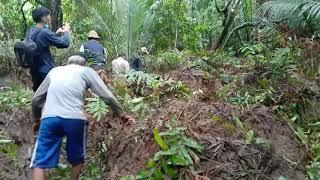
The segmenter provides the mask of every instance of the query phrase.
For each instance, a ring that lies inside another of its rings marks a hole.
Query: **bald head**
[[[86,59],[84,57],[77,55],[72,55],[74,56],[69,57],[68,62],[68,64],[74,64],[81,65],[85,65]]]

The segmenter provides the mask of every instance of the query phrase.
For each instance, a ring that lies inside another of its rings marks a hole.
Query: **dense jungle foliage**
[[[108,52],[108,64],[122,52],[127,52],[129,57],[134,56],[141,47],[147,47],[150,52],[145,58],[145,72],[131,72],[114,78],[108,65],[108,70],[112,79],[108,85],[125,109],[137,118],[138,124],[131,129],[131,134],[115,125],[109,112],[109,107],[95,95],[87,97],[85,109],[91,116],[90,140],[85,170],[82,174],[82,179],[220,179],[305,179],[316,180],[320,179],[320,42],[320,0],[105,0],[0,0],[0,160],[4,163],[0,167],[0,179],[16,179],[20,177],[30,178],[30,171],[25,164],[28,160],[28,148],[32,148],[32,141],[22,139],[15,131],[30,131],[30,103],[32,96],[30,81],[27,70],[17,67],[13,50],[14,43],[24,38],[26,31],[34,25],[30,12],[37,6],[47,6],[52,12],[51,30],[56,30],[66,22],[70,22],[72,29],[72,45],[65,50],[51,49],[58,65],[63,65],[69,55],[78,50],[82,43],[86,41],[88,32],[93,29],[98,32]],[[48,172],[51,179],[67,179],[70,168],[63,159],[58,169]],[[282,136],[289,137],[296,146],[289,148],[275,144]],[[20,169],[13,174],[9,169]],[[279,156],[278,161],[273,156]],[[213,108],[218,112],[212,113]],[[225,158],[224,153],[230,156]]]

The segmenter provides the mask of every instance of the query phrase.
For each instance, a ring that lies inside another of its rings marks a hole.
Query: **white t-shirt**
[[[118,57],[118,58],[112,61],[112,68],[114,73],[119,74],[125,74],[129,72],[130,68],[130,64],[122,57]]]

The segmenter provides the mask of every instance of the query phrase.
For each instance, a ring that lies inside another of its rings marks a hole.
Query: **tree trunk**
[[[235,0],[233,6],[228,10],[228,6],[227,8],[226,6],[227,14],[226,12],[224,22],[224,27],[217,41],[213,42],[211,46],[211,50],[215,50],[219,48],[223,42],[224,40],[227,36],[229,32],[229,30],[231,26],[235,16],[235,13],[236,9],[240,2],[240,0]],[[231,4],[227,5],[229,6]]]
[[[52,20],[52,30],[55,31],[62,26],[63,20],[63,14],[61,6],[61,0],[52,0],[52,10],[51,14]]]
[[[21,11],[24,23],[23,30],[24,28],[24,32],[27,32],[28,28],[27,20],[25,14],[25,13],[23,9],[26,3],[30,1],[31,0],[25,0],[22,4],[20,8],[20,12]]]

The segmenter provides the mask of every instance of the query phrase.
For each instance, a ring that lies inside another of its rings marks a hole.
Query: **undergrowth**
[[[151,57],[150,63],[155,59],[154,64],[149,63],[150,67],[146,71],[168,71],[180,68],[187,68],[201,70],[206,74],[216,75],[217,81],[220,85],[214,95],[216,100],[234,105],[241,110],[246,110],[259,106],[265,106],[273,110],[274,117],[290,125],[297,137],[304,146],[311,161],[306,167],[308,179],[315,180],[320,178],[320,142],[319,105],[318,101],[319,87],[315,80],[319,75],[315,68],[302,57],[300,49],[294,46],[287,48],[270,49],[260,44],[247,45],[239,50],[239,57],[234,57],[235,51],[191,54],[187,53],[170,52],[162,54],[157,57]],[[187,85],[181,82],[152,73],[138,72],[131,72],[126,75],[118,77],[111,82],[110,87],[122,105],[124,110],[137,115],[138,119],[143,120],[154,110],[161,106],[163,98],[177,98],[192,100],[193,94]],[[194,172],[199,160],[198,156],[203,148],[199,143],[186,136],[184,129],[175,125],[167,125],[164,129],[160,128],[161,132],[157,129],[153,130],[154,141],[159,145],[160,149],[149,161],[146,168],[134,175],[121,178],[124,179],[154,179],[175,178],[186,175],[186,172]],[[32,92],[20,87],[13,87],[8,90],[0,92],[0,111],[9,111],[17,108],[29,108]],[[233,132],[240,129],[242,138],[249,144],[267,144],[251,129],[243,124],[237,117],[233,117],[235,124],[223,122],[223,127],[228,131]],[[97,96],[93,95],[86,99],[87,103],[85,109],[98,121],[103,120],[109,111],[109,107]],[[91,177],[102,177],[102,164],[89,163],[85,170],[85,179],[89,173]],[[105,140],[94,150],[100,153],[106,152],[110,143]],[[2,142],[1,151],[10,151],[10,146]],[[106,157],[96,157],[92,161],[98,160],[102,162]],[[60,168],[63,177],[68,169]],[[7,155],[14,158],[14,153]]]
[[[22,108],[26,109],[30,108],[31,103],[32,93],[31,91],[24,88],[20,85],[12,85],[12,87],[7,90],[0,91],[0,111],[12,111],[16,108]]]
[[[160,151],[157,152],[152,159],[148,160],[147,169],[141,171],[136,175],[127,176],[121,178],[122,180],[141,179],[154,179],[158,180],[165,179],[175,179],[182,178],[186,179],[191,176],[187,173],[188,169],[195,177],[196,173],[196,165],[201,160],[197,154],[201,152],[204,148],[197,142],[187,137],[184,132],[187,128],[176,127],[174,118],[171,124],[167,124],[167,130],[163,132],[159,132],[159,131],[156,127],[153,132],[154,139],[160,147]]]

